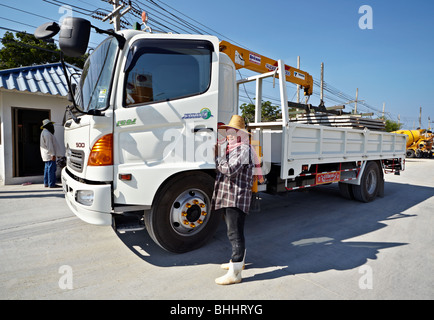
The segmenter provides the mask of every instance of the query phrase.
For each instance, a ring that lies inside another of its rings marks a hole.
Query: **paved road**
[[[407,168],[400,176],[386,175],[385,196],[367,204],[342,199],[336,185],[313,188],[303,192],[294,192],[281,196],[264,195],[261,202],[262,212],[249,215],[246,223],[247,265],[242,284],[230,286],[217,286],[213,280],[224,273],[218,266],[229,258],[230,247],[226,237],[223,223],[210,243],[196,251],[180,255],[164,252],[152,242],[145,231],[119,235],[110,228],[89,225],[76,218],[67,208],[60,190],[48,190],[39,185],[0,187],[0,299],[233,299],[434,299],[434,214],[434,159],[407,160]]]

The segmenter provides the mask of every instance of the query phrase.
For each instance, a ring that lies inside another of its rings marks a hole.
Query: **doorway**
[[[28,176],[43,175],[44,169],[44,164],[41,158],[40,151],[40,139],[42,120],[46,119],[50,119],[50,110],[23,108],[12,107],[13,139],[13,177],[23,177]]]

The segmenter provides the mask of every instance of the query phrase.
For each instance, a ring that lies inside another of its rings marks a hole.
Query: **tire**
[[[354,199],[354,193],[353,195],[352,185],[350,184],[339,182],[338,184],[339,186],[340,192],[343,197],[347,199],[352,200]]]
[[[146,212],[144,218],[147,230],[152,239],[162,248],[170,252],[177,253],[182,253],[194,250],[202,246],[214,235],[220,221],[217,213],[211,211],[211,202],[214,185],[214,179],[209,175],[203,172],[189,172],[178,175],[168,181],[158,192],[151,210]]]
[[[362,176],[360,185],[353,185],[352,188],[355,199],[359,201],[367,203],[373,201],[376,197],[378,193],[380,187],[382,176],[379,166],[376,162],[367,162],[366,166]]]
[[[415,158],[415,154],[414,150],[410,149],[407,149],[406,153],[406,157],[409,158]]]

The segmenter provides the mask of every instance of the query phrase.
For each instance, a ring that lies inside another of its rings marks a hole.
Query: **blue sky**
[[[310,73],[314,78],[319,79],[321,61],[325,66],[325,82],[347,95],[355,96],[356,88],[359,88],[359,98],[377,111],[381,111],[385,101],[387,115],[395,121],[399,115],[406,129],[418,126],[419,108],[422,107],[422,127],[428,127],[428,116],[434,121],[434,18],[434,1],[428,0],[360,0],[312,0],[308,1],[278,0],[223,0],[215,1],[193,0],[163,0],[162,5],[166,4],[178,10],[176,14],[186,19],[180,12],[213,30],[219,38],[227,38],[263,55],[276,59],[283,59],[287,65],[296,66],[297,56],[301,56],[301,69]],[[33,32],[32,26],[37,26],[47,21],[43,16],[57,21],[64,13],[59,13],[59,7],[40,0],[0,0],[0,27],[22,30]],[[359,29],[359,19],[364,15],[358,13],[361,5],[369,5],[373,12],[373,29]],[[68,3],[93,10],[100,8],[111,9],[108,4],[100,0],[63,0]],[[94,24],[108,29],[109,24],[90,19]],[[102,39],[93,33],[91,40],[95,45]],[[290,86],[288,93],[290,100],[296,90]],[[317,104],[319,99],[315,94],[309,102]],[[359,111],[367,112],[374,111],[359,105]],[[5,5],[33,13],[33,15],[6,7]],[[326,107],[338,103],[326,100]],[[353,110],[353,105],[347,104],[345,111]],[[147,0],[141,0],[137,4],[148,4]],[[0,28],[0,37],[5,33]]]

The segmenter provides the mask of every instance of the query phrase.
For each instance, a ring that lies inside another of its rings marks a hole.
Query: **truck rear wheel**
[[[201,172],[189,172],[177,176],[169,181],[158,193],[151,210],[145,213],[145,224],[150,236],[159,246],[168,251],[176,253],[181,253],[190,251],[198,248],[205,244],[214,234],[218,226],[220,220],[217,214],[211,211],[211,201],[214,185],[214,179],[208,174]]]
[[[373,201],[376,197],[380,189],[381,181],[380,179],[383,179],[379,166],[376,162],[368,162],[363,173],[361,180],[360,185],[353,185],[352,188],[353,194],[355,199],[364,202],[369,202]]]

